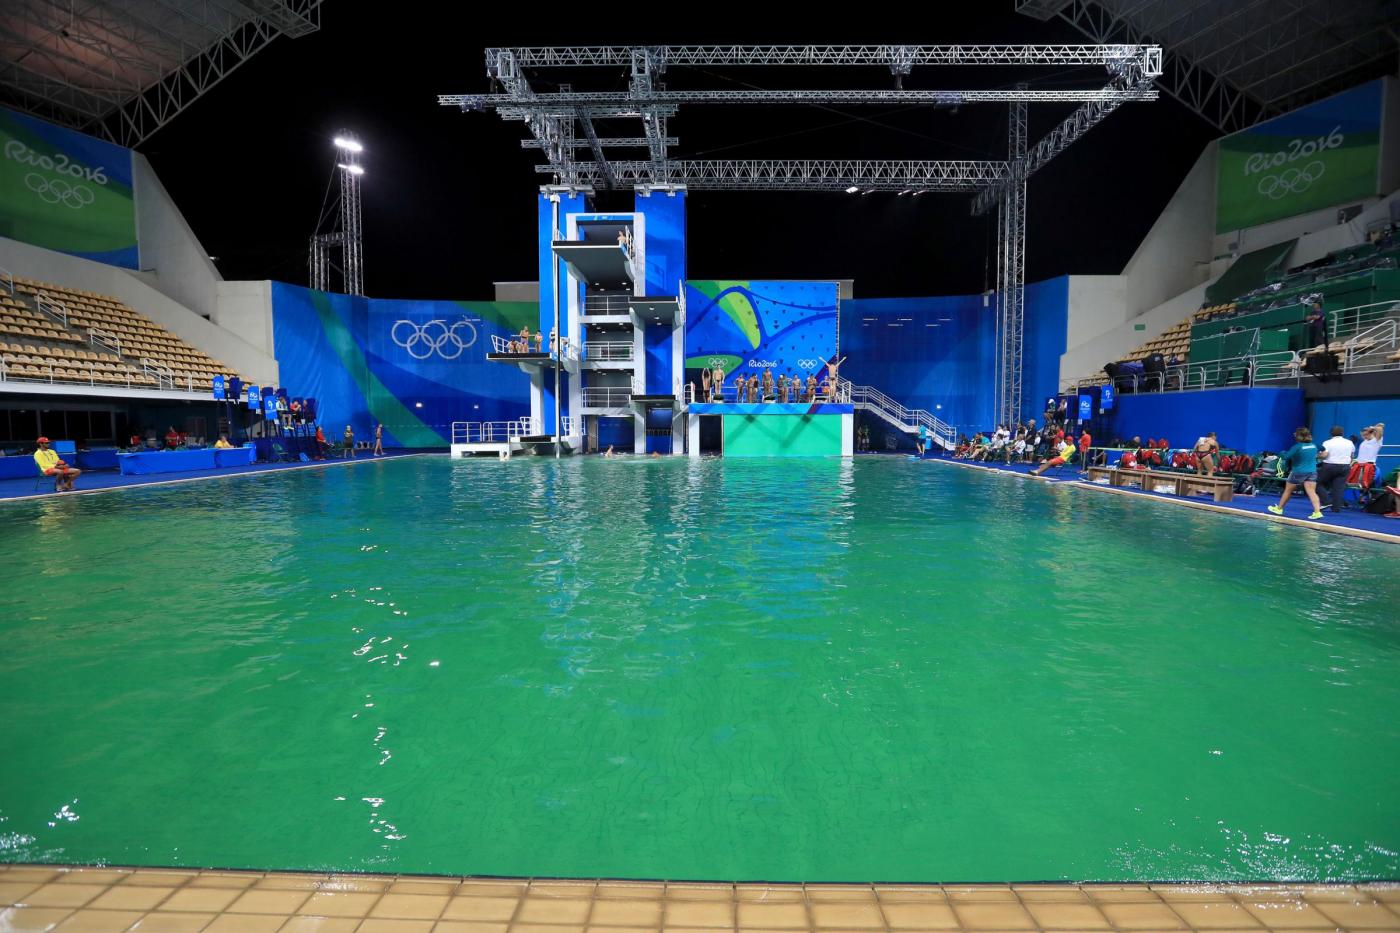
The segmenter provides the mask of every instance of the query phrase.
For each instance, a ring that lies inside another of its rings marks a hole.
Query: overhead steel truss
[[[537,169],[552,176],[546,187],[601,188],[803,191],[849,190],[975,192],[974,213],[997,209],[997,343],[995,385],[997,417],[1006,424],[1022,419],[1026,205],[1026,179],[1123,103],[1156,100],[1155,79],[1163,73],[1162,49],[1151,44],[1099,44],[1095,45],[1010,45],[606,46],[555,48],[495,48],[486,50],[487,75],[502,93],[441,95],[438,103],[467,110],[494,110],[503,118],[525,122],[534,137],[521,145],[545,152],[546,163]],[[669,157],[667,122],[682,104],[960,105],[992,102],[1010,103],[1007,161],[899,160],[676,160]],[[880,66],[895,76],[893,89],[817,90],[667,90],[658,81],[671,66],[776,66]],[[1076,90],[1015,88],[978,90],[905,90],[902,82],[915,66],[1102,66],[1110,76],[1106,86]],[[574,91],[568,84],[553,93],[536,93],[524,74],[526,69],[616,67],[630,70],[627,92]],[[1029,102],[1078,102],[1081,106],[1033,148],[1026,139]],[[641,118],[642,136],[600,137],[592,121],[620,117]],[[647,147],[648,160],[610,160],[604,152],[607,147]],[[575,150],[588,148],[593,161],[574,161]],[[1063,0],[1034,0],[1052,5]]]
[[[239,4],[192,0],[85,0],[66,4],[45,0],[10,0],[0,21],[0,102],[128,147],[139,145],[278,36],[300,37],[319,28],[320,0],[244,0]]]
[[[1110,87],[1076,90],[1002,89],[974,90],[918,90],[884,89],[830,90],[733,90],[653,91],[644,99],[665,104],[875,104],[883,105],[920,104],[955,106],[971,103],[1006,102],[1106,102],[1149,101],[1157,99],[1158,93],[1152,86],[1124,88]],[[574,106],[593,109],[633,108],[640,99],[628,92],[570,92],[535,95],[524,103],[509,95],[440,95],[439,104],[458,106],[465,110],[503,109],[510,110],[549,110]]]
[[[969,192],[1007,177],[1007,163],[990,161],[832,160],[678,160],[666,162],[665,173],[670,183],[695,190],[841,191],[853,186],[864,190]],[[649,187],[654,184],[655,166],[650,161],[613,161],[609,163],[573,163],[575,183],[583,187],[596,187],[609,169],[616,183],[628,187]],[[544,173],[552,172],[551,166],[540,166],[537,170]]]
[[[1400,0],[1072,0],[1017,0],[1017,11],[1044,21],[1059,16],[1096,43],[1157,42],[1171,51],[1156,85],[1224,133],[1234,132],[1377,76],[1395,73]]]
[[[920,46],[896,45],[714,45],[654,46],[642,47],[661,70],[668,66],[884,66],[907,73],[912,66],[1001,65],[1049,66],[1106,65],[1132,58],[1160,57],[1160,48],[1131,44],[1062,44],[1054,45],[942,45]],[[611,67],[630,67],[638,46],[591,46],[551,48],[487,48],[486,55],[488,74],[494,75],[507,62],[506,68]]]

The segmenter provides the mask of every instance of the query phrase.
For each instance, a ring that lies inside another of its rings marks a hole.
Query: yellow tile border
[[[1296,929],[1305,924],[1339,930],[1400,930],[1400,882],[1312,883],[1230,883],[822,884],[679,882],[600,879],[516,878],[176,869],[136,867],[0,864],[0,928],[144,929],[221,930],[258,929],[296,931],[317,928],[350,931],[430,929],[446,933],[652,933],[663,928],[669,933],[842,933],[900,933],[904,931],[1017,929],[1041,933],[1075,930],[1126,931],[1153,929],[1225,929]],[[476,917],[462,913],[463,902],[489,902],[491,909]],[[151,891],[149,908],[141,898],[117,897],[103,903],[106,893]],[[229,895],[234,897],[216,911],[213,903]]]

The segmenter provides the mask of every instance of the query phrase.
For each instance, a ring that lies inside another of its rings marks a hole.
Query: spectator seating
[[[208,392],[215,374],[232,374],[232,370],[113,297],[15,276],[13,294],[0,287],[0,378],[90,384],[106,386],[159,387]],[[40,311],[40,302],[53,313]]]

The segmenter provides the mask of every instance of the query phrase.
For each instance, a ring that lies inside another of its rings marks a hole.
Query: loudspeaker
[[[1324,377],[1337,374],[1339,370],[1337,358],[1332,353],[1322,353],[1307,357],[1304,366],[1304,372],[1319,377]]]

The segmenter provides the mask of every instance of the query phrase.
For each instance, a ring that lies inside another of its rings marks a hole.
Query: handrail
[[[170,368],[147,357],[142,357],[138,360],[142,367],[143,374],[154,376],[157,380],[158,387],[174,390],[175,386],[175,374]]]
[[[589,407],[622,407],[630,404],[633,393],[631,387],[587,387],[582,390],[583,400],[583,405]]]
[[[876,409],[901,424],[909,424],[916,428],[922,427],[949,446],[956,439],[956,429],[925,409],[910,409],[871,386],[856,386],[848,380],[837,378],[837,398],[846,400],[855,405]]]
[[[630,309],[630,295],[585,295],[583,311],[585,315],[594,314],[605,314],[628,313]]]
[[[1345,352],[1342,369],[1346,372],[1391,368],[1388,358],[1374,367],[1360,365],[1359,359],[1387,351],[1393,351],[1400,342],[1400,323],[1393,319],[1388,319],[1380,322],[1350,338],[1344,346]]]
[[[68,312],[65,305],[53,299],[46,292],[38,292],[35,296],[35,307],[41,312],[48,315],[62,324],[65,329],[69,327]]]
[[[491,338],[492,344],[492,353],[504,355],[537,355],[545,352],[544,348],[520,350],[511,347],[511,343],[519,343],[517,336],[502,336],[492,334]],[[572,337],[565,337],[563,343],[564,350],[563,359],[568,360],[578,360],[578,346]],[[548,354],[551,359],[560,359],[559,355],[555,351],[555,342],[551,335]]]
[[[473,443],[505,443],[513,439],[540,433],[536,422],[528,415],[514,420],[487,422],[453,422],[451,428],[451,444]]]
[[[1371,328],[1400,315],[1400,302],[1394,299],[1357,305],[1328,312],[1329,341],[1345,336],[1351,339],[1360,334],[1363,327]],[[1096,377],[1073,380],[1064,386],[1068,392],[1077,392],[1081,387],[1105,384]],[[1253,353],[1241,358],[1245,365],[1253,367],[1250,361],[1269,358],[1279,353],[1289,353],[1293,351],[1272,351],[1263,354]],[[1193,387],[1191,378],[1182,380],[1181,389],[1208,388],[1205,384]],[[1202,361],[1198,363],[1176,364],[1180,367],[1202,366],[1223,361]],[[1189,374],[1187,370],[1169,366],[1167,372],[1179,372]],[[1196,375],[1204,380],[1204,370],[1198,370]],[[1119,376],[1119,380],[1129,379],[1129,376]],[[1262,312],[1250,312],[1242,317]],[[1169,386],[1172,380],[1166,379],[1165,383]],[[1234,318],[1219,318],[1219,320],[1231,320]],[[1160,391],[1173,391],[1168,387]]]
[[[119,357],[122,353],[120,337],[112,333],[96,328],[88,328],[89,345],[99,346],[107,350],[115,352]]]
[[[584,346],[584,359],[591,361],[631,361],[634,357],[634,343],[630,341],[591,341]]]
[[[1368,323],[1382,319],[1388,313],[1400,313],[1400,301],[1390,300],[1354,306],[1328,313],[1329,336],[1333,341],[1345,335],[1343,329],[1345,323],[1350,322],[1350,331],[1355,333]],[[1362,313],[1364,309],[1377,309],[1367,313]]]

